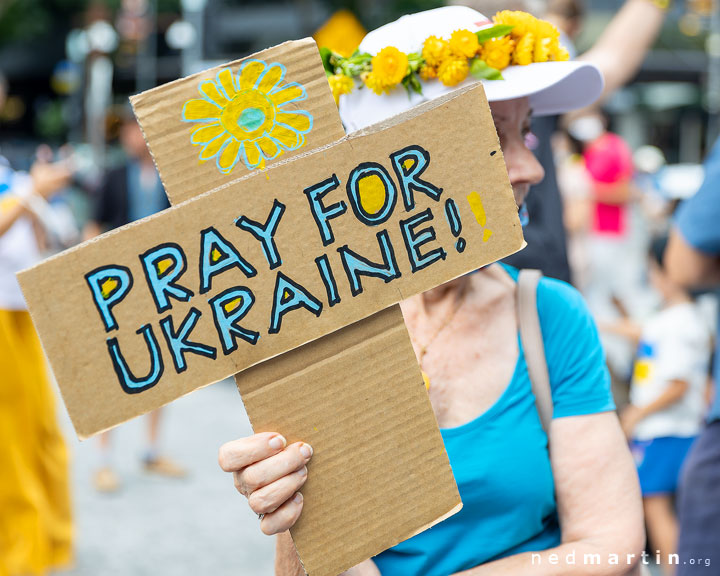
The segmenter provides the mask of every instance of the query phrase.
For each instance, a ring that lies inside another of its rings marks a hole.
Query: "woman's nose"
[[[517,142],[505,156],[506,164],[511,185],[515,186],[524,184],[531,185],[539,183],[544,178],[544,169],[535,156],[525,145],[524,142]]]

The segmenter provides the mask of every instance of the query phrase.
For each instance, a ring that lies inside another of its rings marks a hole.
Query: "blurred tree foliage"
[[[25,42],[39,39],[62,26],[68,29],[73,26],[82,25],[75,20],[91,5],[105,6],[114,14],[120,6],[122,0],[0,0],[0,49],[4,45],[20,41]],[[180,0],[156,0],[157,8],[159,13],[180,11]]]

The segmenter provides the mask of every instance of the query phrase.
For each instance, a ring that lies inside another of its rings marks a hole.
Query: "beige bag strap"
[[[517,291],[517,305],[520,335],[536,405],[544,431],[549,436],[550,427],[553,411],[553,405],[550,382],[537,306],[537,287],[543,272],[538,270],[526,269],[519,271]]]

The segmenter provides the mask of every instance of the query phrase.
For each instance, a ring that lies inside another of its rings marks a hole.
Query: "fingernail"
[[[307,459],[309,459],[313,454],[313,450],[311,446],[305,443],[304,442],[300,448],[300,450],[301,454]]]
[[[298,476],[303,477],[307,475],[307,467],[304,466],[304,467],[297,471]]]
[[[297,505],[298,504],[302,503],[303,499],[303,497],[301,493],[299,492],[297,492],[293,498],[293,503],[294,501]]]
[[[284,437],[280,435],[277,435],[270,439],[268,444],[271,449],[278,449],[286,447],[286,441]]]

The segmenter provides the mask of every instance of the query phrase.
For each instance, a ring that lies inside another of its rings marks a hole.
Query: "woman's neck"
[[[425,292],[421,295],[423,307],[427,311],[436,307],[440,307],[444,306],[446,302],[450,301],[454,302],[464,293],[470,281],[469,276],[462,276],[449,282],[445,283]]]

